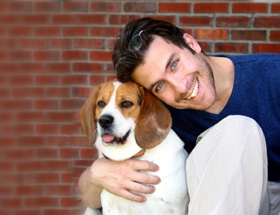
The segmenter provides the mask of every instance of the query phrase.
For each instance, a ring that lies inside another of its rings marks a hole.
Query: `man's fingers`
[[[159,170],[159,169],[158,165],[155,164],[151,162],[147,161],[131,159],[126,161],[127,163],[125,164],[135,169],[145,171],[151,171],[155,172]]]
[[[150,175],[142,172],[138,172],[136,173],[135,174],[133,180],[140,183],[147,184],[157,184],[161,181],[159,177],[158,176]]]
[[[138,202],[142,202],[146,201],[146,197],[144,196],[132,193],[127,190],[122,190],[122,191],[119,195],[119,196],[123,196],[122,197],[132,201]]]

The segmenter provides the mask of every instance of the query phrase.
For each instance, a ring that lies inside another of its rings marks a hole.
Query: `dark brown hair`
[[[168,22],[160,20],[156,20],[151,18],[146,17],[131,22],[126,25],[124,29],[121,30],[120,35],[117,36],[117,40],[112,53],[113,54],[112,58],[117,77],[120,82],[124,82],[133,81],[131,75],[136,68],[144,61],[145,54],[154,38],[154,34],[155,35],[159,36],[166,40],[166,42],[171,43],[181,48],[186,48],[194,54],[195,52],[188,46],[183,37],[185,31]],[[138,34],[142,29],[143,31],[140,36],[142,44],[139,50],[130,50],[128,47],[132,37]]]

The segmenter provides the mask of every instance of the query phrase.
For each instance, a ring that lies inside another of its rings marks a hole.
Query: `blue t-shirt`
[[[196,139],[198,135],[224,118],[230,115],[244,115],[252,118],[258,122],[262,129],[266,139],[268,159],[268,180],[273,181],[280,182],[280,54],[253,54],[251,55],[243,55],[239,56],[225,55],[216,55],[220,57],[227,57],[233,62],[235,70],[235,77],[233,90],[228,102],[220,114],[213,114],[205,111],[187,110],[181,110],[172,108],[167,106],[170,112],[173,120],[172,128],[185,143],[185,149],[190,153],[195,146]]]

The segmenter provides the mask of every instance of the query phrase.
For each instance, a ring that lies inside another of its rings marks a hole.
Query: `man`
[[[173,120],[173,129],[185,143],[185,148],[190,154],[187,166],[187,174],[190,199],[189,214],[258,214],[280,214],[280,107],[279,103],[280,93],[277,83],[280,79],[280,55],[270,54],[239,56],[220,55],[212,56],[207,56],[196,41],[182,30],[167,22],[147,18],[143,18],[128,24],[118,37],[113,53],[113,61],[118,79],[122,82],[134,81],[149,90],[166,104],[171,113]],[[87,206],[100,207],[99,194],[103,188],[115,194],[134,201],[145,201],[145,197],[129,191],[146,194],[154,192],[154,187],[142,185],[161,183],[159,178],[145,174],[141,174],[136,170],[157,171],[156,166],[151,163],[132,160],[121,162],[113,162],[99,159],[82,174],[79,185],[82,200]],[[266,139],[268,158],[268,192],[265,198],[266,182],[266,161],[264,144]],[[243,115],[254,119],[264,131],[265,140],[262,135],[262,131],[245,117],[227,117],[231,115]]]

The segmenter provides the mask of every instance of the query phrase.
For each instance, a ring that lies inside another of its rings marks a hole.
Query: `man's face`
[[[142,64],[136,68],[132,75],[133,80],[144,87],[149,90],[160,99],[167,104],[175,108],[184,109],[207,110],[213,103],[215,101],[216,95],[214,83],[213,73],[211,68],[207,61],[203,58],[201,53],[195,53],[194,55],[187,49],[182,49],[170,43],[167,43],[162,37],[155,36],[154,40],[151,44],[145,55],[144,64]],[[194,48],[195,51],[201,49]]]

